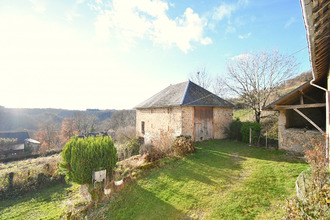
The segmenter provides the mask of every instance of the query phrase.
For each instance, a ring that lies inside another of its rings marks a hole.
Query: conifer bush
[[[110,137],[90,137],[82,139],[82,138],[75,137],[70,139],[68,143],[64,147],[62,153],[61,152],[63,162],[60,165],[62,172],[66,174],[67,179],[80,185],[92,183],[92,172],[97,170],[106,169],[107,176],[111,176],[113,168],[116,166],[117,158],[117,153],[113,141]]]

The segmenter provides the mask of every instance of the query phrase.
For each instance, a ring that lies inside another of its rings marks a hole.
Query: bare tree
[[[265,50],[260,52],[241,55],[233,58],[227,63],[227,70],[228,78],[226,81],[226,85],[235,93],[240,96],[245,105],[253,109],[256,122],[260,123],[261,113],[264,107],[269,104],[271,95],[275,93],[279,85],[296,74],[296,69],[297,65],[293,56],[285,56],[281,54],[276,50],[269,51]]]
[[[204,65],[203,67],[199,67],[196,72],[192,73],[190,73],[189,78],[189,80],[206,89],[210,88],[212,83],[212,79],[208,72],[207,73],[206,68]]]
[[[73,116],[73,121],[75,125],[75,127],[80,133],[84,133],[86,134],[90,132],[94,132],[95,130],[96,125],[98,121],[98,118],[94,115],[90,115],[84,112],[75,112]]]
[[[55,123],[51,120],[47,120],[41,124],[39,129],[36,133],[36,138],[41,144],[41,151],[45,152],[50,149],[52,148],[56,148],[60,147],[60,124],[56,123]]]
[[[226,84],[223,76],[219,75],[218,74],[212,84],[212,89],[213,93],[220,97],[225,97],[228,89],[226,86]]]
[[[135,110],[116,110],[111,116],[111,118],[109,118],[101,122],[98,127],[100,130],[107,131],[111,129],[112,130],[117,130],[120,128],[128,127],[132,126],[135,127],[136,119],[136,115]]]

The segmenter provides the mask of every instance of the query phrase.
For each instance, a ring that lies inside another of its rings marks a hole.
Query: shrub
[[[328,161],[325,156],[326,150],[324,144],[317,144],[314,150],[310,151],[306,151],[305,156],[307,160],[311,167],[310,181],[305,182],[305,177],[302,181],[306,183],[303,192],[302,190],[302,195],[296,197],[290,200],[287,200],[287,205],[284,207],[286,211],[285,215],[286,219],[330,219],[330,174],[328,168]]]
[[[132,138],[134,139],[127,140],[124,144],[120,144],[116,145],[117,152],[118,158],[118,160],[122,160],[138,154],[139,154],[140,146],[139,140],[136,138]]]
[[[117,161],[117,157],[116,150],[114,146],[113,141],[110,137],[89,137],[84,139],[76,137],[70,139],[68,143],[64,147],[62,153],[61,152],[63,162],[60,165],[62,172],[66,174],[67,178],[72,181],[79,184],[88,184],[92,183],[92,172],[96,170],[102,169],[106,169],[107,176],[112,176],[112,171],[115,166]]]
[[[128,126],[126,127],[122,127],[118,128],[115,132],[115,140],[116,144],[118,142],[122,144],[123,144],[130,140],[135,138],[136,136],[136,128],[132,126]]]
[[[252,131],[252,143],[257,143],[260,135],[261,127],[259,123],[255,122],[242,122],[241,130],[242,140],[244,142],[249,143],[250,129],[251,127]]]
[[[195,151],[195,148],[190,136],[184,136],[180,135],[182,136],[178,136],[175,140],[172,147],[175,155],[185,155],[191,153]]]
[[[237,120],[234,120],[230,123],[228,128],[225,129],[225,132],[228,138],[232,140],[237,140],[241,141],[242,140],[241,129],[242,123],[239,119],[235,119]]]
[[[140,148],[140,154],[145,156],[145,160],[150,162],[153,161],[158,160],[166,156],[166,154],[160,148],[150,144],[143,144]]]

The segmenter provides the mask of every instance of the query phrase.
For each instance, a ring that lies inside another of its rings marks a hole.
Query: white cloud
[[[252,56],[252,55],[247,53],[243,53],[243,54],[238,55],[231,58],[231,60],[241,60],[248,61]]]
[[[250,32],[244,35],[239,35],[238,38],[240,39],[244,39],[248,38],[253,34]]]
[[[290,19],[286,22],[285,27],[286,28],[290,27],[293,23],[297,22],[297,19],[294,17],[290,17]]]
[[[232,13],[235,11],[248,4],[248,0],[239,0],[235,3],[234,3],[226,4],[228,3],[223,3],[219,6],[215,8],[214,9],[213,15],[212,18],[214,20],[219,21],[225,18],[225,17],[230,18]]]
[[[41,13],[42,13],[46,11],[45,2],[46,1],[34,0],[28,0],[33,4],[33,8],[36,12]]]
[[[232,26],[228,25],[225,31],[226,35],[228,33],[234,33],[236,30],[236,28]]]
[[[223,4],[216,8],[215,7],[214,13],[212,17],[215,20],[221,20],[225,17],[230,17],[232,12],[236,9],[235,5],[230,5],[223,3]]]
[[[122,42],[125,48],[132,46],[136,41],[136,39],[148,39],[164,47],[169,47],[176,46],[186,53],[193,48],[191,42],[197,42],[203,44],[203,45],[212,43],[212,40],[208,37],[203,36],[207,22],[190,8],[186,9],[183,15],[174,19],[169,18],[166,13],[168,11],[169,7],[168,3],[160,0],[153,1],[149,0],[137,0],[133,1],[125,0],[113,0],[110,7],[104,7],[99,4],[88,6],[93,10],[98,11],[98,15],[95,24],[97,39],[105,40],[109,39],[113,35]]]

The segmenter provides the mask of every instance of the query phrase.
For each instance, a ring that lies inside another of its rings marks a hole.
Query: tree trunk
[[[261,115],[261,111],[255,111],[255,118],[256,122],[260,124]]]

